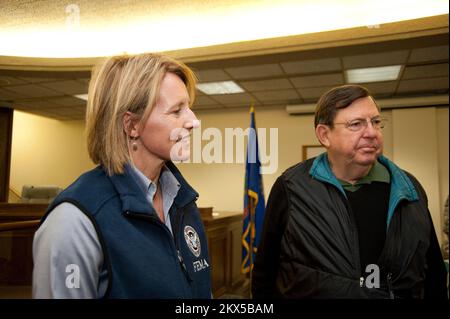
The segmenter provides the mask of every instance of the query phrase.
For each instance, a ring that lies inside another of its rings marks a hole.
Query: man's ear
[[[130,137],[135,138],[139,137],[139,124],[140,122],[136,115],[128,111],[123,115],[123,124],[124,132]]]
[[[321,144],[325,147],[328,148],[330,145],[329,136],[330,130],[329,126],[322,124],[318,124],[315,130],[316,136]]]

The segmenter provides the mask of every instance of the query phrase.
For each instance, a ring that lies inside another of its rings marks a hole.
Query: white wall
[[[445,111],[438,110],[434,107],[429,108],[401,109],[392,111],[393,124],[393,159],[397,165],[413,174],[420,182],[426,191],[428,198],[428,204],[433,221],[440,241],[442,236],[440,231],[441,227],[442,203],[441,192],[448,191],[448,107],[447,110],[447,115]],[[446,190],[441,188],[442,183],[447,183]],[[447,138],[440,135],[447,130]],[[442,152],[447,152],[446,159]],[[440,164],[440,160],[447,162]],[[447,116],[445,120],[443,116]],[[445,176],[442,176],[442,171]],[[445,174],[445,167],[447,170]]]
[[[84,135],[84,121],[60,121],[17,111],[14,111],[11,159],[10,187],[20,195],[23,184],[48,185],[56,185],[64,188],[68,186],[80,173],[89,169],[94,166],[88,157]]]

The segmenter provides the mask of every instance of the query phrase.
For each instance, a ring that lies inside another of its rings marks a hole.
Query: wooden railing
[[[49,204],[40,204],[18,203],[0,203],[0,223],[6,223],[24,221],[38,220],[42,218]]]
[[[5,223],[0,223],[0,232],[7,231],[13,231],[17,230],[28,229],[37,228],[40,222],[40,220],[32,220],[28,221],[13,222]]]
[[[46,210],[49,204],[19,203],[8,203],[0,202],[0,213],[39,213],[43,214]]]

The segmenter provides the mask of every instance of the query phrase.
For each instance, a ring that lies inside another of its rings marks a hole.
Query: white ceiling
[[[331,0],[188,0],[85,0],[70,1],[66,0],[1,0],[0,23],[0,52],[2,56],[54,58],[71,58],[108,56],[113,54],[171,51],[258,40],[310,34],[361,27],[373,30],[372,35],[383,34],[387,26],[396,22],[448,15],[448,0],[365,0],[353,1]]]

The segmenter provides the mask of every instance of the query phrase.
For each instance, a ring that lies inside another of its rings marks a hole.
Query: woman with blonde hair
[[[33,241],[33,298],[211,298],[209,258],[205,232],[196,203],[198,194],[186,181],[171,160],[183,161],[189,158],[189,144],[191,129],[198,127],[199,122],[190,108],[195,98],[195,76],[187,66],[166,56],[155,54],[143,54],[132,56],[121,56],[108,58],[94,70],[89,89],[86,117],[87,146],[90,157],[98,166],[82,175],[50,204]]]

